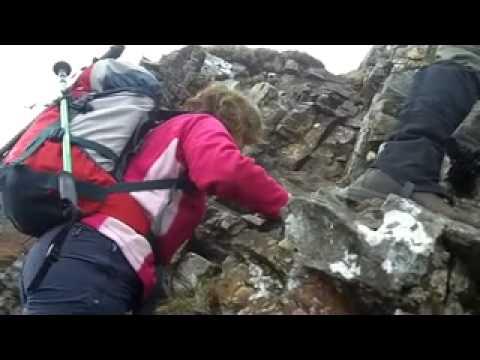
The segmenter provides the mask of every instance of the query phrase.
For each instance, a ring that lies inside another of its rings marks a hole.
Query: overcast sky
[[[0,139],[0,146],[4,144],[29,122],[41,109],[43,105],[56,97],[58,90],[58,82],[52,70],[53,65],[56,61],[65,60],[71,64],[74,74],[83,66],[90,64],[93,57],[100,56],[108,49],[109,45],[0,45],[0,78],[2,82],[0,89],[1,108]],[[251,47],[265,47],[281,51],[288,50],[298,50],[308,53],[322,61],[331,73],[340,74],[356,69],[372,45],[247,45]],[[184,45],[128,45],[122,57],[123,60],[136,63],[144,56],[152,60],[159,60],[162,55],[180,48]],[[32,111],[27,108],[35,104],[39,104]]]

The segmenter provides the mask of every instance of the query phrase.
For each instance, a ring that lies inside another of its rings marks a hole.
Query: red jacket
[[[179,191],[161,190],[132,193],[145,212],[130,216],[144,217],[156,235],[162,263],[168,264],[175,253],[192,235],[195,228],[201,222],[205,212],[207,195],[215,195],[221,198],[233,201],[242,206],[271,218],[279,217],[281,209],[288,203],[288,192],[250,158],[243,156],[229,133],[219,120],[209,115],[197,114],[189,114],[175,117],[152,131],[147,137],[140,152],[131,160],[124,179],[132,182],[170,178],[175,178],[185,173],[198,189],[192,193]],[[94,227],[117,243],[132,266],[136,270],[144,285],[146,296],[156,283],[152,250],[144,236],[113,216],[112,208],[107,205],[94,214],[82,220],[87,224]],[[130,208],[124,208],[124,212],[129,212]]]

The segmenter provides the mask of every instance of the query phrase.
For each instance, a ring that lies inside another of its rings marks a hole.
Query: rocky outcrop
[[[266,49],[251,49],[241,46],[188,46],[154,61],[144,59],[141,63],[164,82],[166,91],[162,106],[176,108],[211,81],[219,81],[246,94],[257,103],[264,117],[265,136],[262,143],[247,149],[247,153],[267,169],[294,194],[286,223],[272,222],[218,199],[211,199],[205,220],[195,233],[195,238],[180,252],[171,268],[170,297],[158,304],[157,314],[396,314],[476,314],[480,309],[478,292],[480,240],[479,230],[432,213],[412,202],[393,196],[384,201],[374,200],[361,204],[348,204],[336,197],[337,186],[344,186],[360,175],[375,158],[380,146],[396,125],[399,112],[417,69],[431,62],[435,46],[375,45],[358,69],[344,76],[331,75],[319,60],[298,52],[278,52]],[[480,214],[480,203],[476,199],[459,199],[458,206]],[[13,307],[16,297],[11,295],[8,306]],[[5,292],[0,287],[0,301]]]
[[[250,150],[250,154],[269,170],[288,178],[289,171],[295,181],[302,174],[301,187],[309,186],[313,190],[323,181],[333,182],[342,176],[354,144],[359,121],[355,121],[362,108],[363,101],[348,79],[330,74],[321,62],[305,54],[294,52],[279,53],[271,50],[261,49],[254,50],[239,46],[221,46],[204,49],[198,46],[190,46],[163,57],[158,63],[144,60],[143,65],[153,71],[167,84],[166,107],[176,107],[211,81],[220,81],[249,95],[259,106],[264,117],[265,132],[265,143]],[[307,176],[311,180],[305,182]]]
[[[478,307],[477,289],[473,278],[469,278],[467,263],[458,254],[449,251],[453,245],[466,249],[479,248],[480,230],[438,216],[405,199],[391,195],[380,208],[371,203],[363,212],[357,213],[335,199],[328,193],[321,192],[308,198],[298,198],[293,201],[287,223],[286,239],[298,249],[297,262],[326,274],[337,281],[339,287],[345,287],[361,312],[384,314],[388,313],[403,312],[419,314],[461,314],[473,311]],[[468,245],[459,238],[469,238]],[[372,215],[375,211],[378,218],[372,221]]]

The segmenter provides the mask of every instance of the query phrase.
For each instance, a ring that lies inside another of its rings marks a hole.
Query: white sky
[[[52,70],[54,63],[60,60],[68,61],[71,65],[74,73],[84,66],[89,65],[95,56],[100,56],[108,49],[109,45],[0,45],[0,80],[3,84],[0,88],[0,147],[5,143],[32,120],[35,115],[42,109],[44,105],[56,97],[58,93],[58,81]],[[345,73],[357,68],[366,55],[372,45],[246,45],[252,47],[265,47],[280,51],[295,50],[306,52],[322,61],[330,72],[337,74]],[[128,45],[122,57],[123,60],[136,63],[144,56],[154,61],[159,60],[162,55],[178,49],[185,45]],[[32,110],[27,108],[35,104],[39,105]]]

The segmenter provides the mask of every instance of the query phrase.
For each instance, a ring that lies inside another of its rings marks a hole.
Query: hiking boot
[[[403,187],[391,177],[380,170],[375,168],[370,168],[352,184],[347,188],[342,190],[339,195],[350,200],[358,202],[373,198],[379,198],[386,199],[389,194],[395,194],[401,196]]]
[[[391,177],[378,169],[369,169],[363,175],[347,188],[340,191],[338,195],[346,199],[358,202],[373,198],[377,198],[386,199],[389,194],[395,194],[399,196],[408,198],[404,192],[404,188],[401,184],[397,182]],[[434,193],[424,192],[413,192],[410,197],[415,202],[431,211],[445,216],[453,220],[459,221],[476,227],[480,227],[480,217],[474,215],[453,207],[448,203],[446,199]]]

